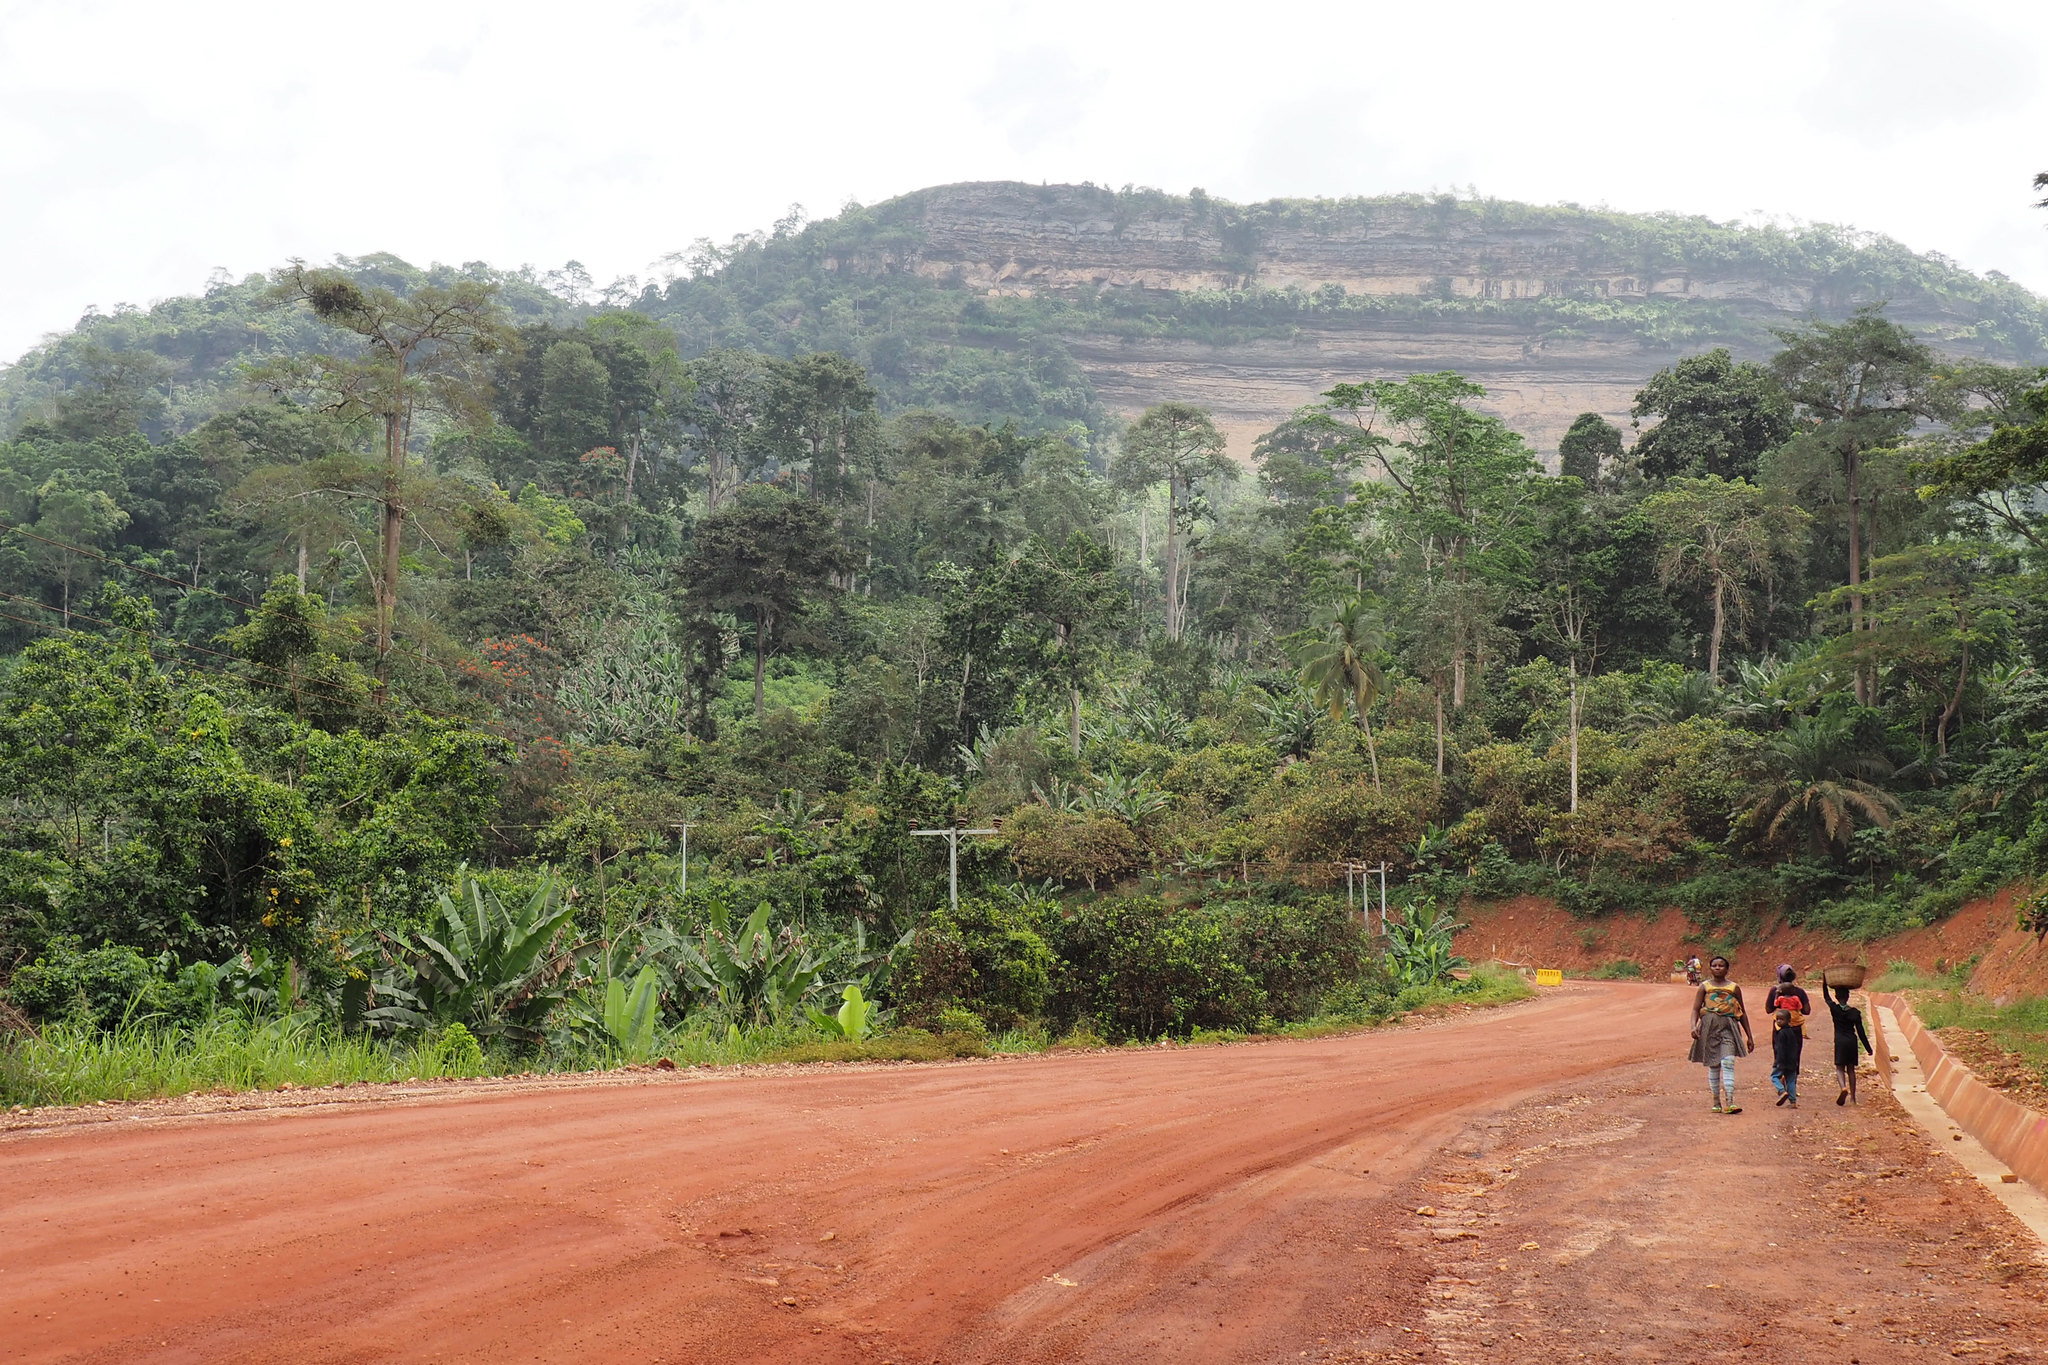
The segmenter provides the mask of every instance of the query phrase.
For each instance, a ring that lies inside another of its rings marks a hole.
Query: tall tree
[[[482,362],[515,340],[493,283],[465,279],[446,286],[422,284],[403,294],[386,285],[363,286],[343,270],[311,269],[296,261],[276,274],[271,297],[283,305],[301,305],[325,322],[359,337],[362,348],[350,355],[319,354],[309,357],[310,376],[324,393],[326,407],[346,418],[368,416],[382,423],[384,448],[380,572],[377,579],[377,649],[381,660],[392,647],[407,511],[403,490],[413,420],[424,412],[482,425],[489,421],[489,381]]]
[[[877,395],[862,367],[847,356],[826,352],[769,362],[764,414],[767,439],[774,445],[777,462],[787,468],[804,467],[808,492],[813,499],[839,499],[846,493],[849,475],[878,437],[876,413]]]
[[[1215,484],[1236,479],[1239,470],[1225,455],[1225,439],[1206,409],[1177,401],[1149,407],[1125,433],[1120,454],[1112,469],[1112,477],[1120,486],[1136,491],[1148,490],[1163,482],[1167,485],[1168,507],[1163,572],[1165,591],[1164,629],[1168,640],[1179,640],[1185,631],[1187,592],[1193,559],[1185,553],[1196,524],[1208,512],[1206,493]]]
[[[1469,678],[1497,654],[1502,612],[1528,589],[1536,515],[1548,490],[1539,465],[1521,438],[1498,420],[1468,406],[1486,390],[1455,373],[1443,372],[1396,381],[1337,385],[1313,411],[1315,419],[1343,437],[1359,464],[1384,476],[1365,486],[1357,506],[1364,531],[1383,559],[1391,588],[1402,600],[1401,624],[1414,666],[1436,692],[1439,772],[1444,766],[1445,702],[1458,711],[1465,706]]]
[[[1659,575],[1666,584],[1696,584],[1711,592],[1712,614],[1707,673],[1719,681],[1721,642],[1730,617],[1741,618],[1747,603],[1747,584],[1769,573],[1775,555],[1805,531],[1811,516],[1775,495],[1746,482],[1710,477],[1677,479],[1644,501],[1643,513],[1658,529],[1664,546],[1658,561]]]
[[[764,357],[736,350],[715,350],[686,363],[685,370],[691,393],[683,408],[683,421],[690,431],[689,441],[702,458],[707,511],[717,512],[760,467],[765,456],[762,430],[770,392]]]
[[[746,611],[754,626],[754,710],[758,719],[764,712],[765,659],[777,627],[805,610],[806,597],[852,566],[852,558],[833,525],[830,513],[821,506],[769,486],[753,486],[745,490],[698,525],[692,545],[680,568],[688,603],[696,610]]]
[[[1873,560],[1863,585],[1868,613],[1867,630],[1831,641],[1836,656],[1845,656],[1857,672],[1883,666],[1908,679],[1912,689],[1928,700],[1923,713],[1934,711],[1935,748],[1946,756],[1949,738],[1960,717],[1974,674],[1998,662],[2001,649],[2010,641],[2024,580],[2009,573],[2010,555],[1983,541],[1952,540],[1917,544]],[[1846,595],[1847,588],[1837,588],[1832,596]]]
[[[1302,680],[1334,720],[1341,720],[1347,708],[1354,708],[1366,741],[1375,790],[1382,790],[1369,711],[1386,687],[1386,678],[1377,658],[1387,646],[1379,616],[1363,598],[1352,598],[1317,622],[1317,632],[1302,645],[1296,657]]]
[[[1110,550],[1082,531],[1076,529],[1058,546],[1034,536],[1005,566],[997,600],[1022,630],[1014,634],[1029,657],[1022,662],[1027,670],[1054,682],[1065,695],[1071,753],[1081,755],[1081,700],[1099,661],[1114,642],[1114,632],[1124,614],[1128,599]]]
[[[1902,327],[1883,317],[1879,307],[1862,308],[1841,325],[1816,321],[1801,329],[1776,331],[1785,349],[1772,359],[1772,370],[1796,405],[1805,425],[1804,437],[1830,454],[1840,469],[1846,494],[1848,607],[1852,634],[1865,628],[1862,584],[1866,547],[1876,521],[1876,508],[1865,506],[1863,474],[1867,453],[1897,444],[1918,420],[1940,416],[1930,391],[1935,362],[1931,350]],[[1860,669],[1856,677],[1857,700],[1869,704],[1874,690],[1874,673]]]
[[[1580,479],[1590,490],[1603,487],[1603,467],[1618,461],[1622,452],[1622,438],[1620,430],[1597,413],[1584,412],[1575,419],[1559,444],[1560,475]]]
[[[1657,372],[1637,394],[1631,413],[1638,428],[1647,417],[1658,421],[1638,439],[1632,455],[1641,474],[1653,480],[1710,475],[1728,479],[1755,480],[1762,453],[1789,438],[1794,428],[1792,403],[1773,371],[1751,362],[1737,362],[1727,348],[1717,348]]]
[[[165,404],[159,390],[171,375],[171,365],[153,351],[141,349],[113,349],[89,340],[79,353],[80,377],[57,401],[53,425],[58,433],[78,442],[129,435],[155,423]]]
[[[1941,377],[1942,386],[1951,392],[1955,412],[1945,436],[1932,444],[1932,456],[1912,470],[1916,477],[1928,479],[1921,492],[1923,499],[1939,496],[1961,499],[1977,509],[2003,530],[2018,535],[2040,550],[2048,547],[2048,434],[2048,366],[2011,370],[1977,363],[1950,367]]]

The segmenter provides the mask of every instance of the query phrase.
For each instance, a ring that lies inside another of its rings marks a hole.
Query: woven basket
[[[1867,969],[1861,965],[1845,964],[1827,966],[1823,972],[1823,983],[1829,987],[1860,988],[1864,982]]]

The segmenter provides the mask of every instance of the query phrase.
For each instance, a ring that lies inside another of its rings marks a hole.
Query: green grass
[[[1913,1008],[1925,1025],[1935,1029],[1954,1026],[1986,1032],[2003,1048],[2020,1055],[2036,1068],[2048,1068],[2048,997],[2033,997],[2002,1006],[1956,989],[1931,990],[1913,997]]]
[[[944,1033],[936,1035],[920,1029],[896,1029],[864,1040],[815,1039],[781,1048],[765,1060],[789,1062],[932,1061],[988,1056],[991,1050],[986,1039],[967,1033]]]
[[[1865,990],[1890,992],[1925,990],[1960,990],[1969,973],[1968,967],[1930,974],[1911,962],[1904,960],[1892,960],[1884,972],[1866,981]]]
[[[54,1025],[38,1035],[0,1042],[0,1104],[31,1106],[145,1099],[216,1090],[240,1091],[435,1077],[450,1074],[432,1043],[395,1046],[365,1037],[342,1035],[294,1017],[255,1022],[237,1014],[223,1013],[188,1032],[143,1025],[108,1032],[70,1025]]]
[[[1587,978],[1595,980],[1639,980],[1645,975],[1640,964],[1630,959],[1616,959],[1603,964],[1587,974]]]
[[[433,1038],[390,1041],[341,1031],[304,1015],[259,1021],[225,1011],[189,1031],[142,1023],[107,1032],[60,1023],[28,1036],[0,1037],[0,1108],[143,1100],[192,1094],[527,1073],[559,1073],[611,1069],[635,1060],[608,1049],[516,1053],[494,1048],[466,1063],[452,1061]],[[858,1042],[823,1038],[806,1024],[780,1024],[737,1029],[695,1020],[661,1031],[643,1061],[665,1056],[680,1066],[872,1060],[922,1061],[995,1054],[1023,1054],[1103,1046],[1102,1040],[1082,1029],[1054,1041],[1040,1028],[1009,1029],[992,1037],[901,1029]],[[1276,1036],[1314,1037],[1371,1027],[1438,1004],[1491,1005],[1527,998],[1534,990],[1514,971],[1488,965],[1473,969],[1470,981],[1405,989],[1391,1001],[1280,1026]],[[1232,1042],[1252,1035],[1203,1031],[1191,1042]]]
[[[301,1016],[256,1021],[225,1010],[190,1031],[143,1023],[108,1032],[56,1024],[33,1036],[0,1039],[0,1107],[81,1104],[104,1100],[139,1100],[213,1091],[253,1091],[350,1083],[610,1069],[634,1060],[607,1048],[533,1054],[494,1049],[466,1065],[449,1059],[433,1039],[384,1040],[323,1025]],[[817,1040],[809,1026],[763,1026],[734,1031],[687,1025],[662,1031],[642,1061],[666,1056],[680,1065],[726,1065],[782,1060],[791,1049]]]

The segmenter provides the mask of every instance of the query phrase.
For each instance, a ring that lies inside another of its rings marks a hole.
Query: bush
[[[947,907],[935,912],[913,941],[909,961],[898,978],[895,996],[905,1019],[920,1023],[936,1021],[951,1007],[964,1007],[998,1030],[1011,1027],[1021,1018],[1044,1013],[1059,963],[1036,927],[1046,910],[1045,903],[977,898],[963,901],[956,912]]]
[[[1305,1018],[1314,1013],[1320,1001],[1339,983],[1358,977],[1368,956],[1362,924],[1338,898],[1321,894],[1303,897],[1298,903],[1244,900],[1211,906],[1208,912],[1220,919],[1226,928],[1230,954],[1251,976],[1266,999],[1266,1010],[1281,1021]]]
[[[441,1033],[435,1044],[435,1051],[444,1073],[467,1075],[481,1071],[484,1060],[482,1050],[478,1041],[464,1024],[457,1022],[448,1025]]]
[[[204,1017],[212,1005],[211,977],[193,973],[171,982],[162,978],[153,964],[130,946],[109,944],[83,951],[76,937],[53,939],[42,955],[16,972],[6,994],[10,1003],[32,1018],[47,1022],[63,1021],[109,1030],[124,1021],[154,1018],[189,1025]]]
[[[1104,881],[1112,881],[1139,866],[1140,848],[1134,832],[1121,818],[1101,812],[1077,813],[1031,803],[1014,812],[1005,823],[1002,833],[1012,861],[1021,875],[1033,880],[1051,879],[1066,885],[1083,880],[1093,892]]]
[[[942,1035],[961,1035],[978,1038],[986,1044],[989,1032],[988,1027],[981,1017],[969,1010],[955,1007],[941,1011],[937,1020],[937,1032]]]
[[[1110,1041],[1189,1035],[1196,1029],[1250,1031],[1266,1011],[1266,994],[1231,950],[1231,937],[1225,918],[1191,907],[1170,908],[1154,897],[1090,902],[1063,925],[1060,953],[1069,966],[1055,1007],[1066,1022],[1087,1023]]]
[[[1585,918],[1620,911],[1639,911],[1654,908],[1657,898],[1654,889],[1618,873],[1600,869],[1583,881],[1564,879],[1555,884],[1555,895],[1560,906],[1576,917]]]

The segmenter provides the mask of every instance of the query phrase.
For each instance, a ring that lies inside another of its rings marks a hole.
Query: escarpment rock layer
[[[1836,319],[1873,302],[1951,351],[2014,361],[2042,359],[2042,301],[1995,275],[1986,280],[1883,239],[1827,228],[1730,227],[1702,219],[1417,196],[1236,206],[1204,196],[1003,182],[924,189],[873,209],[897,229],[822,263],[832,272],[903,272],[991,299],[1085,299],[1061,334],[1109,407],[1127,414],[1170,397],[1209,405],[1230,431],[1235,452],[1335,381],[1455,368],[1488,388],[1492,408],[1547,451],[1582,410],[1624,422],[1636,388],[1659,367],[1714,344],[1759,357],[1775,346],[1769,330],[1813,316]]]

